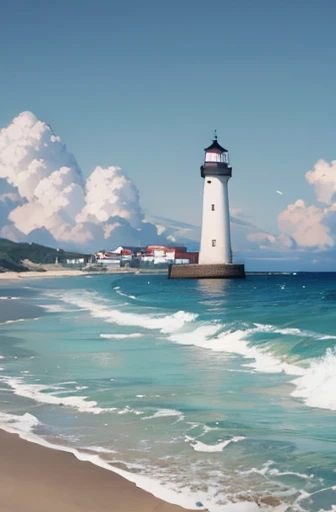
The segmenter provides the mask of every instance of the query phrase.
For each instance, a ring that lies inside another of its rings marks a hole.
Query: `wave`
[[[189,436],[185,436],[185,440],[190,443],[190,445],[195,451],[204,452],[220,452],[227,446],[231,443],[236,443],[245,439],[247,439],[245,437],[241,436],[236,436],[230,439],[226,440],[214,445],[209,445]]]
[[[63,301],[88,310],[95,317],[120,325],[142,327],[148,329],[156,329],[168,335],[170,340],[176,343],[186,345],[192,345],[202,348],[231,355],[239,355],[249,360],[244,366],[261,373],[284,373],[290,376],[297,377],[292,382],[296,388],[292,393],[293,397],[302,398],[305,404],[309,406],[336,410],[336,396],[332,393],[335,388],[336,362],[335,352],[328,350],[325,355],[318,359],[311,361],[308,368],[300,365],[287,362],[285,358],[275,355],[270,344],[261,346],[253,343],[252,334],[263,333],[275,333],[285,336],[310,337],[317,340],[335,339],[335,336],[301,330],[297,328],[287,327],[282,328],[274,325],[255,323],[245,328],[240,328],[218,323],[195,324],[196,328],[190,330],[191,324],[198,318],[197,314],[186,312],[182,310],[169,315],[141,314],[121,311],[111,308],[111,302],[101,298],[97,299],[97,295],[91,292],[77,294],[66,292],[60,296]]]
[[[125,293],[120,290],[120,287],[114,287],[115,292],[121,296],[129,298],[133,300],[137,300],[137,298],[133,295],[129,295]]]
[[[41,307],[45,309],[50,313],[73,312],[75,310],[67,308],[61,305],[57,304],[51,304],[49,305],[41,305]]]
[[[278,477],[285,476],[295,476],[306,480],[314,478],[314,474],[308,474],[291,471],[282,471],[276,468],[272,467],[276,462],[269,460],[259,469],[254,467],[248,470],[243,471],[239,470],[236,470],[240,476],[245,476],[253,473],[258,474],[262,476],[274,476]]]
[[[191,332],[187,333],[177,333],[170,336],[170,340],[183,344],[190,344],[218,352],[223,352],[240,355],[246,358],[254,361],[246,365],[251,367],[260,372],[267,373],[279,373],[284,372],[290,375],[303,375],[304,369],[300,367],[281,360],[275,356],[268,350],[263,350],[255,346],[250,346],[248,338],[253,332],[260,332],[258,328],[232,331],[229,330],[222,332],[226,325],[216,324],[202,326]]]
[[[113,454],[118,453],[115,450],[109,449],[99,446],[91,446],[92,445],[85,447],[86,446],[81,447],[82,449],[98,453],[111,454]]]
[[[100,334],[100,338],[107,339],[118,339],[137,338],[141,337],[144,335],[141,333],[131,333],[129,334]]]
[[[26,318],[22,318],[18,319],[8,320],[0,323],[0,325],[4,325],[18,323],[23,322],[27,320],[33,320],[29,318],[28,319]],[[36,320],[38,319],[33,319]]]
[[[307,406],[336,410],[336,395],[335,391],[336,387],[336,348],[332,349],[328,348],[323,356],[311,362],[310,367],[306,369],[302,376],[292,381],[296,388],[291,394],[294,397],[302,398]]]
[[[335,392],[336,386],[336,349],[328,348],[323,356],[310,362],[310,367],[305,367],[289,363],[272,354],[270,347],[264,348],[254,345],[251,339],[252,334],[260,332],[278,332],[282,334],[289,334],[289,329],[280,329],[273,326],[258,324],[253,328],[233,331],[228,330],[223,332],[224,325],[212,324],[200,326],[192,332],[184,333],[173,333],[169,338],[176,343],[193,345],[214,351],[240,355],[253,361],[244,365],[262,373],[283,373],[298,377],[290,382],[297,388],[290,395],[294,397],[302,398],[305,404],[311,407],[336,410],[336,396]],[[332,336],[310,332],[310,336],[320,340],[335,338]],[[290,333],[305,337],[307,333],[298,329],[290,329]]]
[[[150,315],[127,312],[123,312],[116,309],[112,309],[110,304],[103,301],[97,302],[97,298],[95,294],[90,293],[85,296],[68,293],[63,293],[60,298],[65,302],[70,303],[84,309],[88,310],[92,316],[103,319],[107,322],[125,326],[131,326],[142,327],[148,329],[159,330],[163,333],[169,333],[177,331],[183,327],[186,323],[194,321],[199,315],[181,310],[169,315]]]
[[[25,414],[21,416],[13,415],[14,414],[0,412],[0,428],[7,431],[11,433],[19,434],[24,433],[29,433],[33,431],[34,427],[40,425],[40,421],[36,417],[29,413],[25,413]]]
[[[158,409],[153,415],[144,417],[141,419],[145,420],[158,418],[167,417],[178,417],[181,419],[185,418],[184,417],[183,413],[174,409],[169,409],[161,408],[163,409]]]
[[[72,407],[80,412],[98,414],[116,411],[116,408],[102,408],[97,406],[97,402],[88,400],[86,396],[73,396],[61,397],[44,391],[51,389],[51,386],[36,384],[25,384],[22,379],[18,378],[4,376],[0,377],[0,381],[8,385],[13,390],[16,395],[29,398],[39,403]],[[58,386],[54,386],[54,391],[59,393],[60,389],[65,389]]]
[[[301,337],[306,337],[315,339],[320,340],[325,340],[332,339],[336,340],[336,336],[325,334],[317,333],[313,331],[302,330],[298,328],[280,328],[276,326],[269,324],[263,324],[255,323],[253,324],[258,330],[258,332],[274,333],[276,334],[289,335]]]

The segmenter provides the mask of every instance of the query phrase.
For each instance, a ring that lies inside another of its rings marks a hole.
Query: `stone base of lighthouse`
[[[171,279],[229,279],[246,278],[244,264],[187,264],[185,265],[169,265],[168,278]]]

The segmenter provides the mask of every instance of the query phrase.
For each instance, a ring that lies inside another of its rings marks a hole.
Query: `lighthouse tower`
[[[245,278],[244,264],[237,264],[232,262],[232,255],[230,233],[230,219],[228,193],[228,182],[232,175],[232,169],[230,165],[228,151],[219,144],[216,133],[211,145],[205,149],[205,156],[204,163],[201,167],[201,175],[204,180],[203,207],[201,242],[198,264],[174,264],[169,266],[168,277],[172,279],[192,278],[199,279],[211,279]]]
[[[229,156],[228,151],[219,144],[217,140],[217,136],[215,131],[215,136],[211,145],[205,149],[205,156],[204,163],[201,167],[201,175],[204,180],[202,230],[200,251],[199,258],[199,264],[232,264],[232,256],[230,230],[230,218],[228,192],[228,182],[232,175],[232,168],[229,162]]]

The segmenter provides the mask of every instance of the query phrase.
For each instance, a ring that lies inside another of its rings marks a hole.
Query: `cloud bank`
[[[155,225],[145,221],[140,205],[138,190],[134,184],[119,167],[111,166],[107,168],[96,167],[87,180],[84,179],[82,172],[74,156],[69,152],[59,137],[55,135],[49,125],[39,120],[30,112],[23,112],[13,120],[9,126],[0,131],[0,236],[20,241],[38,241],[47,244],[81,248],[83,250],[96,250],[102,247],[112,247],[118,243],[129,244],[163,243],[167,240],[158,234]]]

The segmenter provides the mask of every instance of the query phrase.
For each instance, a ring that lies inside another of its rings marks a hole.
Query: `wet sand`
[[[70,453],[62,452],[31,443],[21,439],[15,434],[0,431],[0,498],[1,510],[5,512],[143,512],[187,512],[183,508],[169,504],[136,487],[133,483],[110,471],[103,469],[88,462],[79,461]]]

